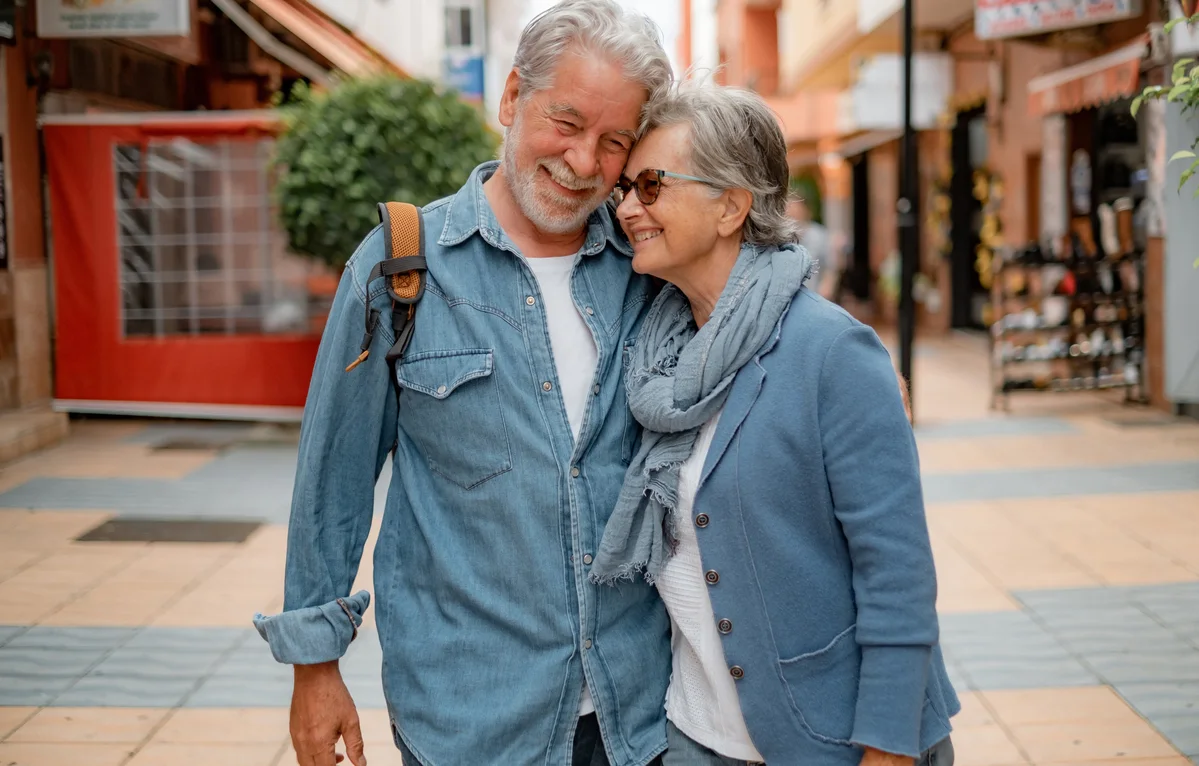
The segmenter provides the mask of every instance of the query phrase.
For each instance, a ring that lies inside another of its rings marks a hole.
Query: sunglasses
[[[715,182],[701,178],[658,169],[644,169],[632,181],[622,174],[616,183],[613,193],[613,200],[618,207],[630,192],[634,190],[638,199],[642,205],[651,205],[657,200],[662,188],[662,179],[667,177],[686,181],[691,181],[716,186]]]

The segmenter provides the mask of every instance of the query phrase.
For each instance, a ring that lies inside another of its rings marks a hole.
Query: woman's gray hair
[[[625,9],[614,0],[565,0],[538,15],[525,27],[519,40],[513,63],[525,88],[523,95],[552,87],[556,67],[562,54],[568,51],[600,55],[620,65],[629,80],[640,83],[649,96],[669,86],[673,79],[673,72],[662,42],[661,31],[651,19],[643,14]]]
[[[699,85],[693,82],[656,95],[647,106],[640,132],[643,136],[652,129],[682,124],[689,125],[691,173],[712,182],[717,189],[746,189],[752,194],[752,205],[743,227],[743,240],[751,244],[770,246],[798,242],[800,224],[787,214],[790,177],[786,142],[777,117],[761,97],[745,89],[727,86]]]

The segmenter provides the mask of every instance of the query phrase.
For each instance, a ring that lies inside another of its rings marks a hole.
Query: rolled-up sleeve
[[[822,369],[818,407],[825,462],[835,513],[848,540],[858,614],[856,636],[862,657],[853,742],[887,752],[916,757],[932,650],[937,643],[936,578],[923,501],[916,445],[889,355],[871,328],[857,325],[843,331],[831,346]]]
[[[396,439],[397,404],[385,355],[392,342],[389,304],[385,291],[375,297],[374,304],[381,312],[368,358],[350,372],[345,369],[360,355],[368,287],[364,279],[372,265],[387,255],[379,228],[365,239],[344,270],[318,350],[303,416],[289,526],[283,612],[274,616],[255,615],[253,622],[279,662],[290,664],[313,664],[340,659],[357,633],[371,597],[364,590],[350,596],[373,517],[374,487]]]

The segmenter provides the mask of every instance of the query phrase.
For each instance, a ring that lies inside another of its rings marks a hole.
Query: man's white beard
[[[581,178],[575,174],[561,157],[548,157],[537,160],[529,169],[518,169],[516,154],[520,141],[521,120],[519,116],[507,131],[501,149],[501,165],[504,177],[520,210],[538,230],[548,234],[571,234],[581,230],[594,210],[602,204],[606,196],[602,177]],[[541,168],[545,168],[558,183],[573,189],[594,189],[594,195],[583,200],[558,195],[551,189],[538,187],[537,176]]]

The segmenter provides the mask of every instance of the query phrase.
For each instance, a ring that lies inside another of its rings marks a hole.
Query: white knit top
[[[764,761],[749,736],[739,704],[735,682],[726,663],[714,613],[710,601],[693,520],[693,507],[704,463],[711,446],[719,414],[702,428],[692,455],[681,467],[678,503],[678,549],[666,564],[656,584],[671,619],[673,668],[666,701],[666,716],[675,726],[694,741],[728,758],[754,762]]]

